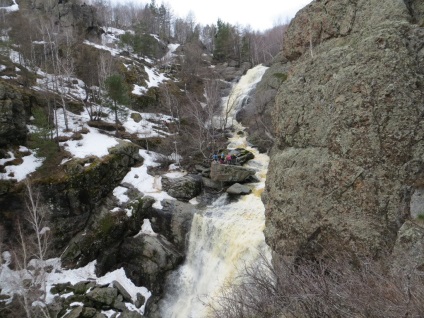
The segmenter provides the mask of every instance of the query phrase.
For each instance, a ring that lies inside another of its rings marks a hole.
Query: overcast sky
[[[271,28],[278,22],[282,23],[289,19],[293,18],[296,12],[313,0],[260,0],[258,1],[250,0],[165,0],[155,0],[159,6],[162,2],[167,3],[173,9],[175,14],[184,19],[191,10],[194,13],[196,22],[202,24],[215,24],[220,17],[224,22],[228,22],[234,25],[238,23],[244,26],[250,25],[255,30],[263,30]],[[150,0],[112,0],[112,2],[119,3],[125,3],[129,1],[133,1],[137,3],[150,3]]]

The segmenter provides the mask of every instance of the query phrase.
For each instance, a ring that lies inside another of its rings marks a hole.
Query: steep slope
[[[420,1],[374,0],[330,0],[313,2],[298,13],[288,28],[283,54],[291,63],[286,80],[281,86],[277,95],[274,113],[276,140],[272,153],[264,201],[266,205],[266,239],[271,248],[280,255],[318,257],[330,252],[347,249],[363,255],[378,256],[386,254],[392,250],[399,230],[406,220],[411,219],[411,198],[421,193],[424,185],[423,172],[424,138],[424,99],[424,29],[414,22],[422,23],[423,9]]]

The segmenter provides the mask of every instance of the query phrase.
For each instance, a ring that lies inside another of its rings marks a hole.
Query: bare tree
[[[3,246],[4,240],[6,236],[5,230],[3,225],[1,223],[0,226],[0,259],[1,261],[1,256],[3,251]],[[0,263],[1,265],[1,262]]]
[[[66,130],[69,130],[68,121],[67,107],[65,97],[66,93],[69,97],[71,82],[71,77],[74,75],[75,69],[73,54],[72,49],[72,42],[73,42],[71,30],[67,29],[64,33],[65,40],[64,41],[61,52],[62,52],[61,57],[59,54],[59,48],[56,46],[55,54],[57,70],[55,73],[56,87],[57,92],[61,98],[62,106],[64,114],[65,126]]]
[[[34,190],[29,181],[25,181],[26,193],[26,209],[24,216],[26,227],[19,220],[17,224],[18,240],[18,248],[13,251],[14,257],[14,261],[19,270],[19,280],[15,282],[15,288],[18,292],[18,296],[24,310],[27,318],[38,317],[50,318],[47,308],[46,299],[47,292],[46,287],[46,272],[44,262],[46,259],[50,238],[50,230],[47,225],[48,209],[41,202],[41,197],[39,192]]]

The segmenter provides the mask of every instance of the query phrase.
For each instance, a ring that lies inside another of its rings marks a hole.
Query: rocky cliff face
[[[12,145],[25,144],[27,132],[26,125],[27,113],[26,115],[25,106],[26,106],[21,93],[16,89],[11,86],[4,83],[0,83],[0,147],[7,145]]]
[[[424,30],[422,26],[424,9],[421,1],[375,0],[316,0],[299,12],[288,28],[283,54],[290,64],[286,80],[281,86],[276,97],[274,116],[276,142],[272,152],[264,201],[266,205],[266,240],[274,251],[284,256],[321,256],[327,252],[346,248],[364,255],[377,256],[391,252],[406,220],[418,222],[420,212],[415,212],[416,220],[411,214],[411,198],[421,193],[424,187],[424,129]]]

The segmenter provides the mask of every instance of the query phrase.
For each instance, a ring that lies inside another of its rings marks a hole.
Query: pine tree
[[[118,115],[123,109],[119,106],[128,104],[129,99],[128,94],[129,89],[123,78],[119,74],[114,74],[107,78],[105,82],[106,89],[108,97],[113,101],[110,107],[114,113],[115,117],[115,123],[116,133],[118,133],[119,118]]]

